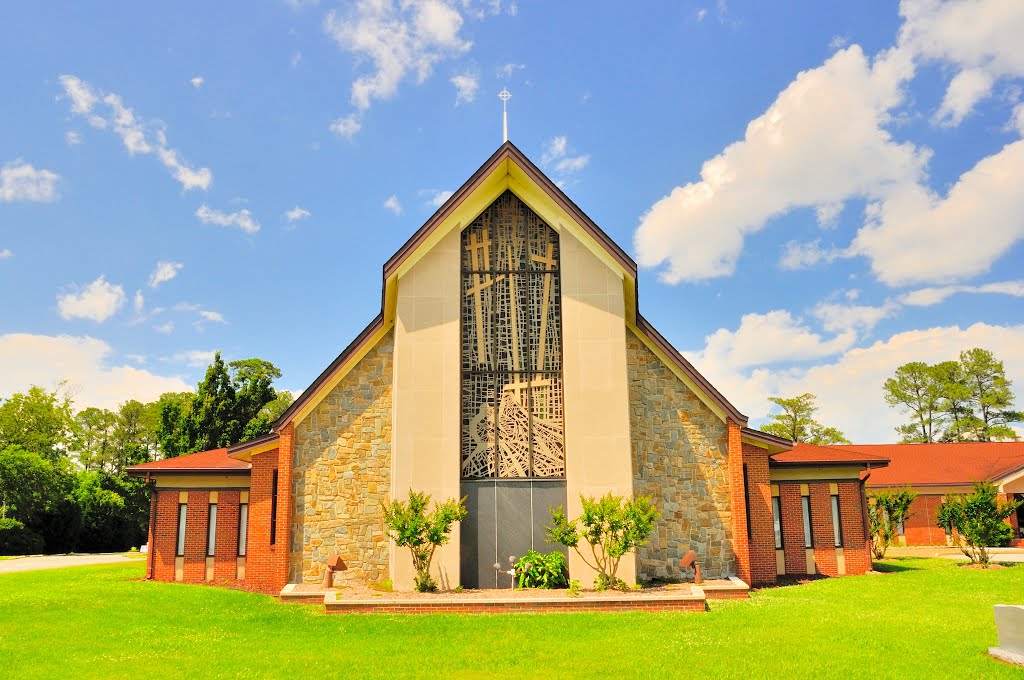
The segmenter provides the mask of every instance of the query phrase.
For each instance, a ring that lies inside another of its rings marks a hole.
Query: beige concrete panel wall
[[[395,323],[392,499],[406,499],[410,489],[428,492],[436,501],[460,496],[460,281],[460,233],[455,229],[399,279]],[[459,583],[459,529],[457,524],[448,544],[438,549],[433,560],[434,575],[442,587],[456,587]],[[392,543],[391,575],[396,589],[409,590],[413,585],[413,571],[408,548],[397,549]]]
[[[621,278],[563,228],[560,232],[563,335],[564,408],[568,513],[573,517],[581,513],[580,495],[600,496],[609,492],[629,498],[633,493],[630,445],[629,398],[627,379],[625,308]],[[570,550],[570,575],[589,587],[595,574]],[[635,559],[622,559],[617,576],[630,583],[636,581]]]

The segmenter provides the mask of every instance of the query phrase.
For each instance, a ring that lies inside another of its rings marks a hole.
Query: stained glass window
[[[466,478],[565,477],[562,395],[562,362],[558,234],[510,192],[506,192],[462,232],[462,476]]]

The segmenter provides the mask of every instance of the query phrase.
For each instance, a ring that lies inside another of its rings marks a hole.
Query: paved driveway
[[[0,574],[36,570],[60,568],[74,566],[103,564],[136,561],[142,561],[137,558],[130,558],[119,554],[108,554],[55,555],[26,557],[4,560],[0,560]]]

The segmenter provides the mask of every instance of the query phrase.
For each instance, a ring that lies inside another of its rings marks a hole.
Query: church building
[[[275,594],[289,584],[322,582],[328,554],[337,554],[347,568],[336,576],[339,583],[392,581],[396,590],[411,590],[414,574],[408,550],[395,548],[383,521],[383,504],[417,489],[438,500],[466,497],[469,513],[434,556],[434,577],[443,589],[503,587],[494,565],[530,550],[566,550],[544,540],[551,506],[565,505],[571,518],[581,514],[580,496],[651,496],[660,515],[649,543],[622,560],[618,575],[627,582],[687,580],[693,573],[678,566],[680,557],[692,548],[707,578],[735,576],[749,584],[770,584],[783,574],[855,574],[870,569],[864,488],[865,471],[886,466],[886,458],[840,449],[803,446],[747,427],[747,418],[701,375],[639,312],[636,263],[515,146],[506,141],[383,266],[382,310],[281,416],[270,435],[234,446],[135,466],[129,472],[153,482],[147,576],[151,579],[222,583]],[[570,577],[589,587],[595,574],[569,551]]]

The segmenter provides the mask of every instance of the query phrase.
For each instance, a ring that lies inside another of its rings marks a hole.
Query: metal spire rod
[[[498,96],[503,102],[503,142],[508,142],[508,130],[507,107],[507,101],[511,98],[511,94],[504,87]]]

